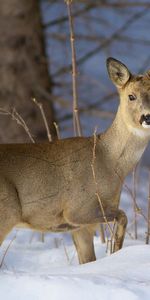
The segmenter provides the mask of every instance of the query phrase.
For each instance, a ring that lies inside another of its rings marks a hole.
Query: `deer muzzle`
[[[140,124],[145,128],[150,128],[150,114],[146,114],[146,115],[143,114],[140,119]]]

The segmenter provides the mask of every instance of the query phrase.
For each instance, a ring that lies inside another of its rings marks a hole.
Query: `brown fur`
[[[94,137],[71,138],[57,141],[52,143],[42,144],[20,144],[0,145],[0,242],[2,243],[7,233],[15,226],[21,223],[36,230],[57,232],[62,231],[71,231],[75,245],[77,250],[80,263],[84,263],[95,260],[95,256],[93,242],[93,236],[97,224],[104,221],[103,215],[100,208],[98,200],[95,194],[95,185],[91,166],[93,155]],[[146,129],[142,127],[139,121],[142,114],[150,112],[150,103],[149,80],[147,76],[143,77],[139,80],[132,76],[124,65],[113,59],[108,59],[108,68],[110,77],[117,86],[120,96],[120,105],[115,120],[109,129],[102,134],[97,136],[96,147],[95,170],[96,179],[98,184],[98,190],[108,221],[112,221],[115,218],[118,224],[115,236],[115,245],[114,250],[116,251],[122,247],[127,222],[127,218],[124,212],[118,209],[122,185],[125,177],[133,168],[139,160],[150,138],[150,129]],[[133,93],[137,95],[137,100],[129,102],[128,95]]]

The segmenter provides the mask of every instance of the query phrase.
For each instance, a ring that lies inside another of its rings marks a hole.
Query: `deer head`
[[[129,130],[141,137],[150,136],[150,72],[143,75],[132,75],[131,73],[125,65],[119,61],[113,58],[107,58],[107,67],[110,78],[117,88],[120,96],[120,107],[119,107],[121,114],[123,125],[127,126]]]

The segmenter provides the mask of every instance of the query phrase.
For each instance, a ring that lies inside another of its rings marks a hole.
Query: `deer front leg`
[[[125,235],[127,223],[127,217],[123,210],[118,210],[117,214],[115,218],[115,219],[117,222],[117,226],[114,238],[114,247],[113,252],[115,252],[122,248],[123,243]]]
[[[86,204],[81,207],[77,207],[74,209],[73,210],[72,206],[65,210],[64,209],[63,215],[66,222],[66,223],[71,224],[77,226],[85,226],[89,227],[90,225],[94,225],[102,223],[105,223],[105,220],[104,215],[102,211],[98,202],[99,201],[93,201],[92,205],[89,206],[87,205]],[[107,209],[104,209],[105,215],[108,222],[110,222],[114,220],[114,218],[117,218],[118,212],[118,210],[113,208],[114,207],[107,207]]]
[[[87,263],[93,261],[97,260],[96,259],[93,240],[95,230],[93,228],[89,227],[85,228],[83,228],[77,231],[75,231],[72,233],[72,237],[78,254],[79,263],[82,264]]]
[[[105,220],[102,212],[101,211],[100,207],[99,207],[95,205],[95,206],[81,208],[76,210],[66,210],[64,213],[64,218],[66,219],[67,223],[77,225],[83,228],[84,229],[93,225],[93,226],[97,224],[105,222]],[[110,222],[114,220],[114,218],[117,222],[117,226],[114,238],[114,247],[113,252],[117,251],[117,250],[121,249],[124,240],[125,232],[127,224],[127,218],[124,212],[120,210],[115,209],[112,207],[110,207],[105,210],[105,215],[108,222]],[[85,235],[80,231],[75,232],[77,234],[73,236],[74,240],[77,235],[78,235],[78,243],[76,240],[75,243],[76,245],[79,244],[79,240],[81,240],[81,237]],[[82,256],[84,256],[84,249],[83,251],[84,246],[82,246]],[[94,259],[89,258],[87,261],[85,258],[85,262],[88,262]],[[82,258],[80,259],[81,255],[78,253],[80,263],[81,261],[82,263]],[[94,253],[94,252],[87,249],[87,253],[89,250],[89,253]],[[89,244],[84,241],[84,245]],[[91,248],[91,250],[93,246],[90,246],[89,249]],[[77,249],[77,253],[79,251],[78,250],[79,246]],[[92,257],[95,259],[95,256]],[[93,234],[92,237],[93,239]]]
[[[79,208],[74,209],[68,209],[64,211],[64,217],[67,223],[72,224],[73,224],[80,227],[80,229],[72,232],[72,235],[73,239],[78,255],[79,263],[81,264],[90,262],[96,260],[93,241],[95,230],[96,232],[97,224],[98,224],[103,221],[103,218],[100,210],[98,205],[96,206],[88,207],[87,205]]]

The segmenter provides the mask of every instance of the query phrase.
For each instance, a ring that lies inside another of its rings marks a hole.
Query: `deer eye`
[[[132,101],[136,100],[136,96],[132,94],[131,94],[129,95],[128,96],[129,100]]]

